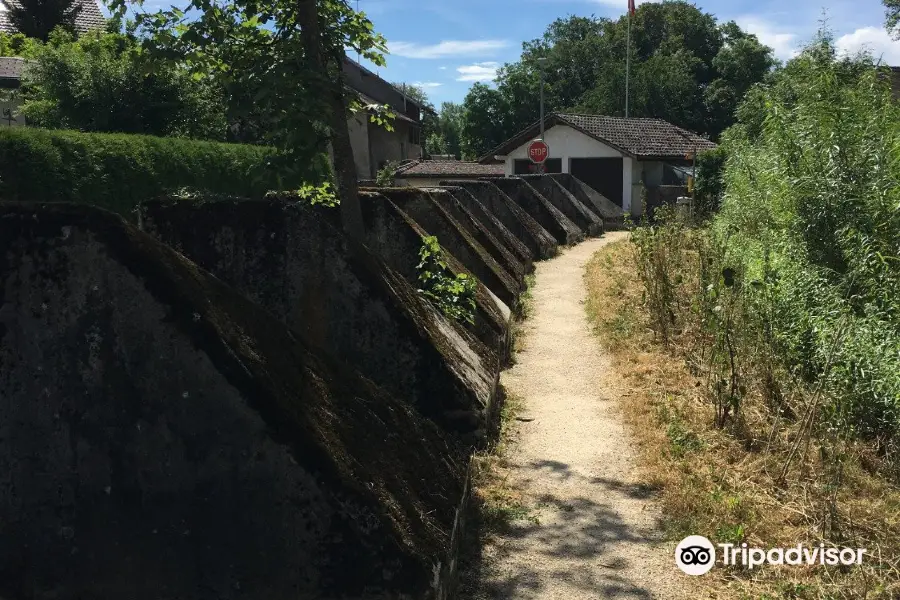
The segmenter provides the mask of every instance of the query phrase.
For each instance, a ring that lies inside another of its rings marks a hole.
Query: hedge
[[[87,203],[109,209],[131,219],[136,205],[145,200],[158,197],[182,188],[232,196],[260,196],[269,190],[297,188],[301,183],[298,176],[283,176],[284,171],[274,168],[279,156],[271,147],[210,142],[127,134],[107,134],[49,130],[21,127],[0,129],[0,199],[14,201]]]

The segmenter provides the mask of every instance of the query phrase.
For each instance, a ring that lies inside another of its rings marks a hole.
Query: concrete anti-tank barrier
[[[532,217],[521,207],[514,203],[498,188],[490,182],[467,180],[453,181],[441,181],[441,185],[462,187],[467,190],[487,207],[492,214],[524,244],[528,247],[536,259],[545,259],[556,255],[558,245],[556,239],[549,233]]]
[[[326,217],[335,210],[286,200],[272,199],[197,203],[174,200],[147,202],[138,207],[140,227],[174,248],[278,317],[313,345],[350,364],[386,390],[416,406],[421,413],[448,430],[465,434],[467,439],[485,437],[500,368],[497,356],[460,325],[446,319],[400,276],[362,246],[349,241]]]
[[[624,220],[625,214],[622,208],[582,181],[569,174],[552,174],[548,176],[558,182],[584,205],[602,219],[605,229],[609,230],[620,229],[624,226]]]
[[[523,179],[516,177],[501,178],[485,178],[503,191],[514,202],[523,208],[533,217],[550,233],[554,236],[560,245],[572,245],[583,240],[586,235],[582,230],[528,183]]]
[[[518,303],[518,298],[523,289],[522,282],[517,280],[492,257],[456,219],[445,207],[447,203],[437,202],[429,191],[419,188],[385,188],[379,191],[416,221],[421,227],[431,235],[436,236],[441,247],[456,258],[513,311]]]
[[[552,204],[571,220],[589,236],[601,235],[604,230],[604,224],[601,218],[588,208],[556,180],[547,175],[523,175],[522,178],[530,184]]]
[[[510,253],[521,263],[526,274],[534,271],[533,263],[535,256],[529,248],[522,242],[479,200],[468,190],[457,186],[442,186],[441,189],[445,189],[454,197],[461,207],[467,211]]]
[[[366,246],[391,268],[401,274],[413,287],[417,287],[419,274],[417,270],[422,239],[429,234],[389,199],[376,191],[360,191],[360,197],[366,229]],[[496,352],[501,365],[508,364],[510,357],[510,323],[512,315],[511,309],[496,296],[481,282],[477,280],[475,324],[466,326],[490,349]],[[455,273],[470,273],[451,253],[446,256],[450,269]]]
[[[520,285],[524,285],[525,278],[528,273],[523,262],[513,254],[512,250],[502,241],[467,207],[455,196],[458,191],[472,196],[460,188],[422,188],[454,218],[507,272],[511,274]]]
[[[453,581],[460,501],[465,491],[467,451],[407,403],[385,393],[355,371],[311,348],[275,317],[178,253],[107,212],[81,205],[0,205],[0,251],[4,257],[3,307],[0,311],[0,390],[4,475],[0,490],[0,597],[110,600],[176,598],[271,600],[275,598],[446,599]]]

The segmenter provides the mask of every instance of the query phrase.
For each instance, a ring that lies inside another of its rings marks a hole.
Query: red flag
[[[635,15],[635,0],[629,0],[628,3],[628,7],[630,15],[633,16]]]

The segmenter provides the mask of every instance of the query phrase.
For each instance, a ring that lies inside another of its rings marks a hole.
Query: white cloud
[[[483,56],[508,47],[510,43],[506,40],[490,39],[488,40],[474,40],[470,41],[454,40],[446,40],[433,45],[425,45],[413,42],[392,42],[388,44],[389,52],[392,55],[418,59],[435,59],[453,57]]]
[[[496,73],[500,65],[496,62],[480,62],[471,65],[461,66],[456,69],[459,74],[457,81],[471,82],[484,81],[493,81],[496,77]]]
[[[795,33],[787,31],[763,19],[752,16],[745,16],[735,19],[742,29],[757,36],[761,43],[773,48],[776,57],[782,60],[787,60],[797,55],[799,51],[799,36]]]
[[[881,58],[882,62],[894,66],[900,64],[900,41],[894,41],[883,27],[871,26],[857,29],[851,33],[839,37],[836,42],[836,47],[839,53],[852,55],[860,51],[870,51],[876,60]]]
[[[439,70],[447,70],[447,67],[446,66],[443,66],[439,67]]]
[[[434,82],[416,82],[412,85],[425,89],[441,87],[444,83]]]

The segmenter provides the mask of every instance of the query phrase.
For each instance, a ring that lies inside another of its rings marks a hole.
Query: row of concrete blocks
[[[0,309],[0,455],[6,475],[0,486],[0,597],[61,598],[381,598],[444,599],[452,596],[472,448],[486,437],[496,419],[498,374],[509,358],[509,324],[533,261],[553,255],[558,247],[602,232],[604,210],[615,223],[618,214],[573,179],[545,177],[462,183],[441,188],[372,190],[361,193],[367,235],[363,244],[342,235],[337,210],[309,206],[289,196],[204,203],[164,200],[141,205],[138,229],[109,213],[79,205],[0,204],[3,305]],[[436,235],[448,254],[450,268],[479,278],[475,324],[464,325],[445,318],[417,292],[418,257],[423,235]]]

